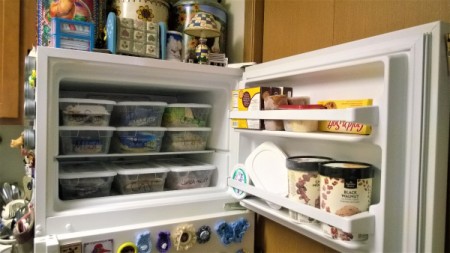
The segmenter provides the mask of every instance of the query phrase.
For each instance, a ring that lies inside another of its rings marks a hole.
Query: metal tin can
[[[374,174],[374,169],[373,165],[367,163],[346,161],[333,161],[321,163],[319,167],[320,181],[320,209],[324,210],[342,217],[349,216],[368,210],[371,203],[372,181]],[[351,231],[343,231],[334,227],[330,226],[326,224],[322,224],[322,228],[326,234],[335,239],[339,239],[347,241],[362,241],[368,239],[368,234],[352,234]]]
[[[286,158],[286,166],[288,169],[288,195],[290,200],[318,208],[320,207],[320,181],[318,172],[319,164],[320,162],[324,162],[332,160],[332,158],[321,156],[294,156]],[[289,209],[289,215],[295,222],[304,223],[311,223],[315,221],[314,219]]]

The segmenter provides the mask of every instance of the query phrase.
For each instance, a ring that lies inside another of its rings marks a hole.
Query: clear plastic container
[[[116,174],[114,171],[106,169],[101,163],[87,162],[79,162],[75,163],[60,163],[59,176],[60,199],[65,200],[99,197],[109,196],[110,194],[112,182]]]
[[[118,126],[148,126],[157,127],[161,126],[161,122],[164,111],[167,105],[167,102],[157,102],[135,101],[124,101],[122,102],[118,102],[114,107],[111,120],[113,125]]]
[[[104,154],[108,153],[110,145],[111,137],[115,128],[113,127],[104,127],[82,126],[61,126],[59,127],[61,146],[61,152],[63,155],[84,154]]]
[[[163,191],[168,169],[157,164],[146,161],[138,161],[132,160],[130,161],[118,161],[111,163],[113,169],[117,172],[117,176],[115,177],[114,184],[115,188],[122,194],[129,194],[151,192]]]
[[[160,127],[117,127],[115,133],[113,137],[112,146],[112,151],[120,153],[138,153],[155,152],[159,152],[161,148],[161,145],[166,128]]]
[[[189,189],[207,187],[211,186],[211,179],[213,174],[216,169],[214,165],[201,162],[194,160],[183,158],[173,158],[169,159],[160,159],[156,162],[169,169],[166,180],[166,188],[169,190],[174,190]]]
[[[167,127],[206,127],[208,119],[211,109],[211,105],[206,104],[184,103],[177,103],[173,104],[169,104],[165,109],[162,120],[162,126]]]
[[[161,151],[166,152],[194,151],[205,150],[207,141],[211,130],[211,128],[197,128],[191,127],[189,128],[168,128],[164,136]]]
[[[63,125],[68,126],[108,126],[110,121],[111,112],[115,103],[114,101],[106,100],[89,99],[75,98],[60,98],[59,101],[60,110],[62,115],[62,121]]]

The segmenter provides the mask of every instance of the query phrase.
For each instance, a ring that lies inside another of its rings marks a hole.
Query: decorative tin
[[[197,38],[184,34],[184,30],[196,13],[201,11],[209,13],[213,15],[220,30],[220,36],[215,38],[209,38],[206,43],[212,53],[226,53],[227,29],[227,14],[224,7],[215,0],[181,0],[174,4],[171,14],[172,14],[169,26],[169,29],[178,31],[183,33],[183,52],[182,59],[187,62],[196,59],[195,50],[200,41]]]
[[[89,22],[94,23],[95,27],[96,27],[98,20],[97,14],[98,12],[98,0],[38,0],[38,8],[37,35],[38,33],[37,44],[40,46],[49,46],[52,39],[52,18],[59,18],[71,20]]]
[[[117,17],[122,18],[127,18],[155,23],[164,22],[167,24],[169,15],[169,4],[164,0],[113,0],[113,7]]]

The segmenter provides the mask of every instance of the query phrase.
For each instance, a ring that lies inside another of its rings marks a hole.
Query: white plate
[[[245,162],[245,167],[255,187],[266,190],[268,192],[278,195],[282,197],[286,197],[288,193],[288,180],[286,162],[287,155],[273,143],[269,142],[264,142],[255,149],[247,158]],[[280,209],[281,207],[270,202],[266,202],[274,209]]]

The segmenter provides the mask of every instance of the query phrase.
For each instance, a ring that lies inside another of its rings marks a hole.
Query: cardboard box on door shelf
[[[372,129],[371,125],[363,124],[355,122],[351,122],[334,120],[328,120],[326,121],[319,121],[319,131],[333,132],[346,133],[366,135],[370,134]],[[372,99],[356,99],[354,100],[327,100],[319,101],[316,103],[323,105],[328,109],[341,109],[357,107],[370,106],[372,105]]]
[[[264,98],[269,96],[278,95],[284,95],[287,97],[292,97],[293,90],[292,87],[252,87],[232,91],[232,111],[257,111],[264,110]],[[232,119],[232,128],[251,129],[264,129],[264,121],[259,119]]]
[[[69,20],[89,22],[94,24],[95,37],[97,35],[99,18],[103,19],[106,17],[99,17],[98,12],[99,4],[104,5],[106,0],[37,0],[38,6],[37,14],[38,18],[37,23],[37,44],[40,46],[50,46],[53,32],[52,29],[52,19],[59,18]]]

